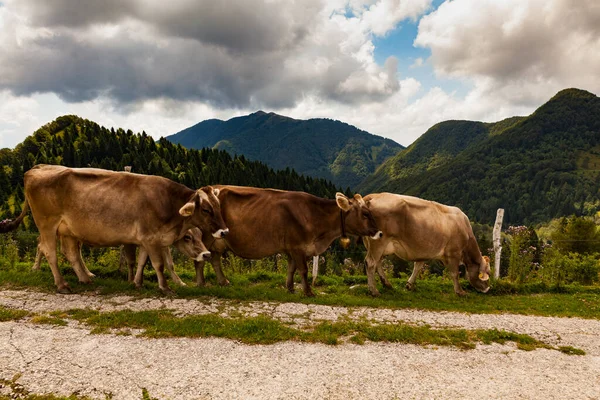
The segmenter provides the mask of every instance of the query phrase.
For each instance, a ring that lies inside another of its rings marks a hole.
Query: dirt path
[[[250,346],[223,339],[153,339],[112,335],[91,335],[86,327],[74,322],[64,327],[34,324],[22,321],[0,323],[0,378],[9,379],[17,373],[23,374],[18,382],[33,392],[67,395],[76,392],[103,399],[109,392],[117,399],[141,399],[142,387],[147,389],[151,396],[162,399],[290,399],[529,398],[560,399],[569,398],[600,399],[600,321],[571,318],[556,318],[513,315],[471,315],[462,313],[334,307],[288,303],[239,303],[225,300],[135,299],[125,296],[59,295],[26,291],[0,290],[0,305],[39,313],[76,308],[88,308],[106,311],[125,309],[139,310],[167,308],[181,315],[214,313],[222,316],[263,314],[301,326],[324,320],[357,318],[390,323],[395,321],[468,328],[496,328],[528,334],[556,345],[571,345],[587,351],[586,356],[569,356],[556,351],[542,349],[530,352],[517,350],[514,345],[478,345],[475,350],[465,351],[451,348],[377,343],[361,345],[346,344],[337,346],[288,342],[271,345]]]

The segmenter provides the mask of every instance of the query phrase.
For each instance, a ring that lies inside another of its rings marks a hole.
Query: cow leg
[[[365,243],[368,250],[365,260],[367,267],[368,288],[372,296],[379,296],[380,294],[376,287],[374,275],[375,270],[378,270],[378,266],[381,260],[385,246],[371,242],[371,239],[366,239]],[[387,282],[390,287],[392,285]]]
[[[41,263],[43,252],[41,248],[40,238],[38,236],[38,244],[36,250],[35,262],[34,263],[32,267],[32,270],[40,270],[41,268]]]
[[[422,261],[415,261],[414,264],[413,271],[407,282],[406,286],[407,290],[415,290],[415,282],[419,273],[420,273],[424,266],[424,262]]]
[[[133,281],[138,289],[142,288],[143,280],[143,271],[148,259],[148,253],[146,249],[142,246],[139,247],[138,261],[134,280]],[[133,253],[134,257],[133,258],[135,261],[135,253]],[[135,251],[135,246],[134,249]]]
[[[394,288],[387,278],[383,269],[382,264],[380,261],[378,264],[377,262],[377,272],[380,278],[382,284],[386,287],[390,289]]]
[[[201,287],[205,286],[205,278],[204,271],[205,261],[194,261],[194,264],[196,272],[196,286]],[[213,257],[217,257],[217,253],[213,253]],[[220,253],[219,256],[220,258]]]
[[[288,264],[287,273],[286,286],[288,290],[288,292],[293,293],[294,293],[294,274],[296,269],[296,265],[295,261],[292,257],[288,255]]]
[[[454,289],[455,293],[460,296],[465,296],[466,292],[464,291],[460,285],[459,280],[459,264],[461,264],[457,261],[452,260],[446,263],[449,273],[453,281]]]
[[[57,292],[65,294],[67,293],[71,293],[69,286],[62,276],[58,267],[56,249],[57,243],[55,229],[50,234],[41,232],[40,237],[40,247],[46,258],[53,274],[55,284],[57,287]]]
[[[91,279],[86,272],[87,268],[84,267],[81,262],[80,247],[80,243],[76,238],[68,236],[61,236],[61,250],[67,259],[71,264],[79,280],[79,282],[87,284],[91,283]]]
[[[163,252],[163,259],[165,260],[166,266],[170,274],[172,280],[177,284],[181,286],[187,286],[181,279],[177,274],[174,269],[174,265],[171,252],[169,247],[166,247],[164,251]]]
[[[228,279],[227,279],[222,271],[221,262],[221,253],[218,253],[214,251],[213,250],[212,255],[210,262],[213,268],[216,275],[217,279],[219,285],[224,286],[230,285],[230,283]]]
[[[305,296],[311,297],[315,296],[311,288],[310,284],[308,280],[308,271],[307,260],[306,256],[302,255],[297,255],[293,257],[296,259],[296,267],[301,277],[303,289]]]
[[[156,272],[158,281],[159,287],[162,292],[166,294],[172,294],[173,292],[169,287],[164,276],[164,266],[166,262],[164,258],[165,253],[164,248],[156,247],[145,246],[152,264]]]
[[[127,265],[128,269],[128,282],[134,282],[134,269],[136,257],[136,246],[131,244],[127,244],[122,246],[120,252],[119,271],[122,272],[123,265]],[[147,253],[144,256],[144,264],[147,259]],[[142,249],[140,246],[140,254],[142,253]]]

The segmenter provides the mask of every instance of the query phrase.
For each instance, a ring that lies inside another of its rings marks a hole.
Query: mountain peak
[[[290,167],[303,174],[328,179],[342,187],[353,187],[378,167],[387,158],[404,148],[392,140],[373,135],[345,123],[327,119],[311,119],[307,120],[295,119],[270,112],[259,110],[249,115],[235,117],[223,123],[211,125],[201,123],[166,138],[171,141],[189,148],[218,148],[234,154],[242,154],[249,159],[261,161],[276,169],[283,169]]]
[[[550,100],[550,101],[559,99],[564,98],[588,98],[590,99],[598,97],[596,95],[588,91],[576,88],[568,88],[560,91],[554,96]]]

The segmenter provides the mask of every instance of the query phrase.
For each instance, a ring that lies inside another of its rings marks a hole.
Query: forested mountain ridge
[[[190,150],[162,138],[157,142],[145,133],[135,134],[130,130],[104,128],[92,121],[71,115],[60,117],[39,129],[12,150],[8,149],[0,149],[0,219],[14,216],[19,210],[24,199],[23,192],[23,174],[33,166],[40,163],[65,165],[72,167],[95,167],[116,170],[123,170],[124,166],[132,166],[133,172],[164,176],[194,189],[211,184],[231,184],[305,191],[323,197],[333,198],[339,189],[326,180],[302,176],[288,168],[282,171],[276,171],[261,162],[248,160],[243,156],[232,156],[223,150]]]
[[[389,165],[395,162],[408,160],[412,146],[407,149],[408,155],[403,156],[403,152],[380,168],[375,175],[358,188],[361,192],[372,191],[386,191],[413,195],[460,207],[471,218],[479,222],[492,223],[497,208],[506,208],[505,221],[511,223],[526,224],[542,222],[561,216],[575,214],[592,214],[600,209],[600,99],[592,93],[577,89],[564,89],[528,117],[505,120],[488,126],[476,122],[466,123],[464,132],[471,132],[475,138],[462,150],[440,165],[422,169],[413,173],[398,173]],[[396,176],[387,172],[394,171]]]
[[[251,159],[261,161],[276,169],[292,168],[302,174],[327,179],[343,187],[353,187],[370,174],[389,157],[395,154],[404,147],[389,139],[374,135],[342,122],[328,119],[298,120],[275,114],[259,111],[252,114],[223,121],[215,119],[206,120],[173,135],[167,136],[168,140],[188,148],[198,149],[207,147],[226,150],[232,154],[242,154]]]
[[[369,192],[374,191],[383,186],[389,181],[420,174],[426,171],[443,166],[452,160],[463,151],[473,145],[483,141],[493,135],[501,134],[505,130],[522,121],[525,117],[512,117],[495,123],[486,123],[474,121],[458,120],[451,120],[442,122],[435,125],[426,132],[407,148],[384,162],[374,173],[358,185],[358,190]]]

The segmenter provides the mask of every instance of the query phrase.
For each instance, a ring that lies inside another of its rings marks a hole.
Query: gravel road
[[[141,399],[143,387],[153,398],[164,399],[465,399],[477,398],[519,399],[600,399],[600,321],[571,318],[540,317],[504,314],[500,315],[465,314],[461,313],[338,307],[270,302],[241,303],[217,299],[192,300],[159,298],[137,299],[126,296],[63,295],[18,290],[2,290],[0,294],[0,305],[39,313],[76,308],[87,308],[105,311],[119,310],[170,309],[180,315],[204,314],[231,315],[265,315],[301,326],[325,320],[333,321],[342,318],[365,318],[379,324],[400,321],[437,327],[496,328],[530,335],[555,345],[569,345],[586,350],[586,356],[571,356],[552,350],[540,349],[529,352],[518,350],[513,344],[478,345],[475,350],[380,343],[329,345],[286,342],[270,345],[246,345],[227,339],[150,339],[132,336],[91,335],[88,328],[72,320],[68,326],[38,325],[26,320],[0,322],[0,379],[10,379],[16,374],[21,374],[18,382],[33,393],[50,393],[68,395],[74,392],[96,398]]]

